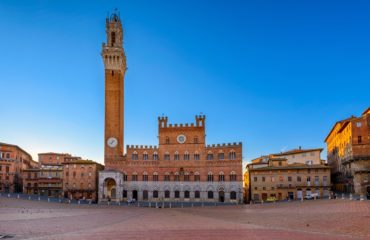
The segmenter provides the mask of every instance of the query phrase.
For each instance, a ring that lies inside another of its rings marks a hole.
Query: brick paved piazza
[[[72,205],[12,199],[0,198],[0,234],[14,234],[16,239],[171,239],[324,239],[370,239],[370,201],[324,200],[256,205],[173,209],[155,209],[131,207],[84,205]]]

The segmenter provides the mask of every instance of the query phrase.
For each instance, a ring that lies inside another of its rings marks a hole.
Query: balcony
[[[40,184],[39,183],[38,188],[50,189],[59,188],[57,189],[62,188],[62,184]]]

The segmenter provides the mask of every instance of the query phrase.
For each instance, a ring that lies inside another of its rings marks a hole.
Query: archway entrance
[[[116,197],[116,183],[114,179],[112,178],[106,178],[104,182],[104,192],[105,198],[111,199],[115,199]]]
[[[138,196],[137,198],[138,194],[137,190],[133,190],[132,193],[132,198],[136,200],[138,200]]]
[[[224,191],[219,191],[219,202],[224,202],[225,198],[224,197]]]

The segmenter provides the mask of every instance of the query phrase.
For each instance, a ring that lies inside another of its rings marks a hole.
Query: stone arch
[[[230,185],[232,186],[229,186],[229,190],[230,192],[233,191],[238,192],[238,187],[234,185]]]
[[[193,191],[201,191],[201,189],[200,185],[196,185],[193,187]]]
[[[117,196],[117,185],[116,180],[110,177],[104,179],[104,198],[111,199],[115,199]]]
[[[220,191],[224,191],[225,193],[226,190],[224,186],[222,185],[218,186],[217,189],[218,193]]]
[[[206,191],[214,191],[214,187],[212,185],[208,185],[206,188]]]
[[[135,184],[134,184],[130,186],[129,190],[131,191],[135,190],[138,191],[139,190],[139,186]]]
[[[141,187],[140,189],[141,191],[146,190],[150,190],[150,187],[146,184],[142,186]]]

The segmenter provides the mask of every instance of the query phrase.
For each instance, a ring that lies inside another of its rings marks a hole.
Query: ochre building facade
[[[367,108],[360,117],[353,116],[349,118],[336,122],[324,141],[327,143],[327,155],[328,163],[332,169],[332,176],[335,190],[363,195],[370,195],[370,108]]]
[[[0,143],[0,192],[22,192],[23,186],[23,178],[22,180],[23,173],[26,169],[31,168],[37,166],[37,162],[33,160],[31,155],[21,148],[19,146],[5,143]]]
[[[105,152],[105,171],[99,172],[99,201],[105,201],[109,200],[122,201],[133,199],[141,201],[199,201],[222,202],[241,202],[243,198],[242,151],[242,143],[206,145],[206,116],[200,115],[195,117],[195,122],[190,124],[170,124],[167,117],[158,117],[158,145],[154,146],[132,145],[127,145],[125,155],[123,149],[124,143],[123,132],[124,98],[123,91],[126,66],[126,59],[123,47],[123,34],[121,21],[117,15],[113,14],[106,22],[107,43],[103,43],[102,56],[105,67],[105,136],[104,140]]]

